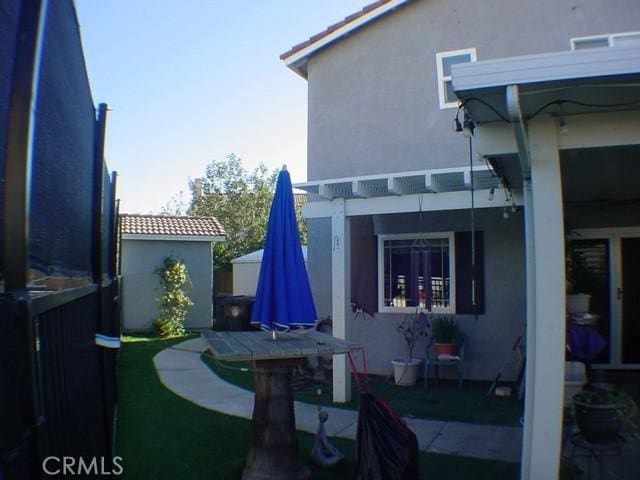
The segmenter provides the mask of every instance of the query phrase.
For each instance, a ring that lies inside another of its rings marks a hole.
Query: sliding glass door
[[[597,330],[608,341],[608,346],[595,360],[596,365],[608,368],[629,368],[640,369],[640,228],[618,228],[616,229],[600,229],[578,230],[572,233],[572,240],[566,253],[572,256],[574,290],[591,295],[590,312],[599,315]]]

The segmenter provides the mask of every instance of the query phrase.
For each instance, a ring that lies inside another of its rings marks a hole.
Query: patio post
[[[533,245],[535,262],[527,264],[527,269],[533,268],[532,275],[526,276],[534,282],[534,287],[531,291],[533,298],[528,298],[527,302],[534,301],[534,308],[527,310],[534,313],[527,320],[527,382],[523,446],[526,450],[523,458],[521,475],[522,479],[557,478],[559,471],[562,429],[565,341],[565,277],[564,234],[562,184],[556,126],[553,117],[544,116],[530,121],[528,125],[529,149],[531,164],[531,184]]]
[[[332,271],[332,310],[333,336],[346,341],[347,333],[347,327],[346,323],[351,313],[350,274],[350,223],[345,214],[345,198],[335,198],[331,200],[332,212],[332,255],[331,259]],[[349,369],[345,354],[333,356],[333,402],[347,402],[351,400],[351,385]]]

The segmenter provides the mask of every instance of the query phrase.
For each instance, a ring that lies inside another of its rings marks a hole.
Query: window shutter
[[[483,232],[475,232],[475,271],[475,296],[476,304],[474,309],[472,298],[472,281],[473,277],[472,273],[471,250],[471,232],[456,232],[455,237],[456,305],[456,313],[461,314],[483,314],[485,310],[484,265],[484,251]]]
[[[372,316],[378,309],[377,247],[377,238],[374,233],[372,216],[367,216],[351,218],[351,297],[353,302],[366,313]]]

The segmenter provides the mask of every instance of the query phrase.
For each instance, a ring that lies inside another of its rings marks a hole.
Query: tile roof
[[[224,236],[225,232],[223,227],[218,220],[214,217],[180,216],[156,215],[122,214],[120,216],[121,233],[126,234],[155,235],[188,236]]]
[[[280,55],[280,59],[284,60],[298,52],[330,35],[334,32],[357,20],[372,11],[389,3],[393,2],[393,0],[378,0],[365,6],[359,11],[328,27],[323,31],[311,37],[307,40],[294,46],[286,52]]]

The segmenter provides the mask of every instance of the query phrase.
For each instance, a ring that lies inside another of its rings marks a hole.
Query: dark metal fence
[[[0,270],[1,276],[0,307],[0,480],[45,478],[41,462],[48,457],[70,457],[88,462],[97,457],[102,470],[109,471],[112,456],[116,405],[116,350],[96,345],[96,333],[117,339],[120,332],[119,287],[117,260],[117,229],[116,176],[108,172],[104,163],[104,145],[107,105],[101,104],[96,115],[89,89],[73,0],[4,0],[0,6],[0,134],[0,206]]]

